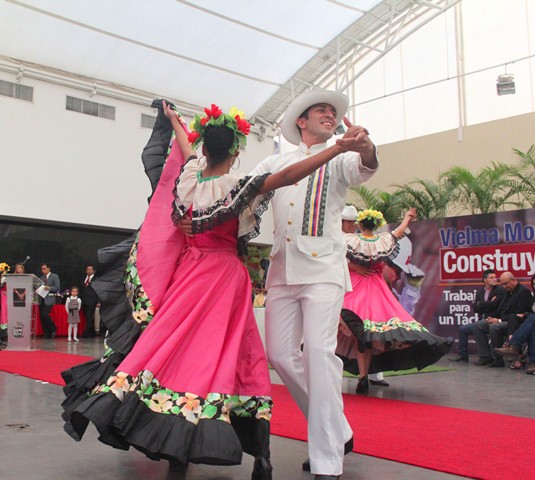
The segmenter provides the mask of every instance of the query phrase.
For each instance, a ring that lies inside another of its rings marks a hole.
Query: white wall
[[[0,166],[2,174],[2,215],[112,227],[137,228],[143,219],[151,187],[141,164],[141,153],[151,134],[151,129],[141,127],[141,113],[156,116],[155,109],[97,94],[93,96],[80,90],[30,78],[23,78],[20,84],[34,87],[33,103],[0,95]],[[66,95],[116,107],[115,121],[66,110]],[[252,133],[242,157],[240,171],[247,172],[259,161],[273,152],[273,141],[267,137],[261,144]],[[272,223],[268,215],[263,221],[265,234],[257,240],[262,243],[271,243]],[[0,71],[0,79],[15,83],[15,75]]]
[[[149,183],[144,174],[140,154],[151,133],[150,129],[141,128],[141,113],[154,115],[152,109],[96,95],[92,97],[81,91],[32,79],[23,79],[21,84],[34,87],[33,103],[0,95],[1,167],[5,181],[2,209],[4,215],[117,227],[136,228],[142,220],[147,198],[150,193]],[[116,107],[116,120],[109,120],[66,110],[66,95],[109,105]],[[15,82],[12,75],[0,71],[0,79]]]

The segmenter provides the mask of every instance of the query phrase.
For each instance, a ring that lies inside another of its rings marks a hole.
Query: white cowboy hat
[[[425,275],[423,271],[411,263],[410,264],[412,253],[412,243],[410,239],[406,237],[402,237],[398,240],[398,244],[400,248],[398,255],[394,258],[390,260],[407,274],[414,277],[422,277]],[[408,233],[407,231],[404,233]]]
[[[281,122],[281,130],[283,135],[287,141],[295,145],[299,145],[301,141],[301,137],[296,121],[303,112],[313,105],[325,103],[334,107],[336,111],[336,124],[340,124],[347,111],[349,103],[349,98],[345,95],[339,92],[324,90],[311,90],[300,95],[289,105]]]
[[[346,205],[343,210],[341,216],[342,220],[345,220],[357,222],[356,221],[358,213],[356,207],[352,205]]]

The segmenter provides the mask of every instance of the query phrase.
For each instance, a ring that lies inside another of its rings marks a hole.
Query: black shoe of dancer
[[[273,468],[269,459],[263,457],[259,457],[255,459],[254,466],[251,478],[251,480],[272,480],[272,472]]]
[[[365,394],[367,394],[369,390],[369,384],[368,377],[366,376],[362,376],[364,377],[361,377],[357,385],[356,389],[356,393]]]

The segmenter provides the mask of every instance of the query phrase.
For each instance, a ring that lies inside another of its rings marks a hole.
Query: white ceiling
[[[125,86],[195,106],[217,103],[226,109],[235,104],[248,115],[272,124],[276,122],[293,96],[314,86],[348,87],[349,69],[345,71],[345,82],[338,83],[339,70],[364,58],[371,62],[403,38],[400,27],[414,22],[416,27],[421,24],[424,11],[429,19],[460,0],[272,0],[265,2],[246,0],[152,0],[0,0],[0,55],[21,63],[28,62],[85,76],[100,81]]]

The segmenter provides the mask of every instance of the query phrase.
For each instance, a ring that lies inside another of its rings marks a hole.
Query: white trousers
[[[268,359],[279,375],[308,421],[308,447],[312,474],[341,475],[343,470],[344,444],[352,437],[352,431],[343,412],[342,387],[343,363],[335,354],[339,318],[344,296],[343,287],[329,283],[321,283],[308,285],[292,285],[272,286],[269,291],[266,307],[266,346]],[[301,343],[305,346],[301,352]]]

